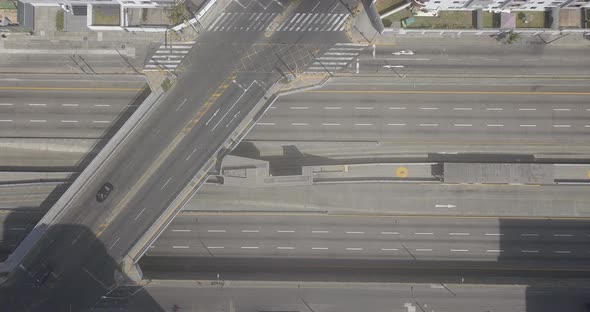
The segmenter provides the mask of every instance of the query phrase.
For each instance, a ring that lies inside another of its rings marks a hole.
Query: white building
[[[87,22],[86,26],[90,29],[98,31],[119,31],[123,30],[132,31],[143,31],[162,32],[167,31],[167,27],[129,27],[128,22],[128,9],[147,8],[160,8],[173,6],[180,0],[18,0],[20,4],[18,8],[22,7],[24,12],[30,11],[34,11],[34,7],[53,6],[58,6],[68,13],[80,16],[86,16]],[[111,11],[118,12],[118,23],[106,25],[94,25],[93,9],[107,8]],[[34,16],[34,13],[28,15]],[[28,25],[24,26],[32,28]]]
[[[430,11],[431,10],[467,10],[482,9],[486,11],[509,12],[514,10],[523,11],[544,11],[554,7],[571,8],[590,8],[590,0],[412,0],[416,5]]]

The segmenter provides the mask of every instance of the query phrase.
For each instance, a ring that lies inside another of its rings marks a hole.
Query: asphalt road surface
[[[391,44],[386,39],[384,43],[368,47],[349,64],[337,64],[343,68],[341,72],[364,75],[383,75],[415,77],[423,77],[431,75],[448,76],[470,76],[475,78],[499,76],[510,77],[520,76],[555,77],[588,77],[590,73],[590,57],[585,51],[587,47],[581,46],[528,44],[518,45],[502,45],[492,42],[481,42],[481,40],[471,40],[469,45],[456,44],[470,39],[444,39],[396,38]],[[358,73],[356,63],[357,57],[359,60]]]
[[[296,64],[301,58],[292,55],[294,48],[287,45],[274,46],[257,52],[253,44],[257,42],[284,43],[280,36],[268,39],[262,33],[230,32],[219,35],[214,32],[204,32],[193,49],[185,56],[176,86],[167,93],[160,104],[134,133],[100,173],[86,185],[81,194],[71,202],[70,207],[59,219],[60,225],[52,227],[36,247],[9,276],[6,286],[14,286],[1,297],[3,303],[16,309],[49,310],[66,310],[72,306],[77,309],[94,306],[101,296],[127,278],[117,271],[117,266],[133,245],[158,218],[186,184],[209,160],[221,144],[234,130],[237,125],[263,96],[269,86],[276,82],[280,77],[273,65],[279,68],[289,63]],[[97,190],[107,181],[114,185],[114,190],[105,202],[99,204],[95,199]],[[53,286],[48,288],[38,288],[41,283]],[[14,295],[28,293],[26,298]],[[240,6],[233,2],[231,9]],[[247,55],[249,62],[241,62]],[[253,58],[252,52],[259,55]]]
[[[99,76],[83,75],[12,75],[2,74],[0,78],[0,137],[5,138],[101,138],[106,131],[129,106],[136,106],[141,104],[141,98],[137,104],[138,93],[146,87],[145,79],[138,75]]]
[[[431,79],[410,80],[368,79],[357,78],[333,81],[324,88],[282,98],[270,109],[245,139],[252,141],[338,141],[347,142],[364,141],[406,144],[470,144],[495,145],[508,144],[531,145],[573,145],[588,142],[590,130],[587,81],[573,81],[527,80],[511,81],[507,80]]]
[[[194,281],[187,282],[175,281],[153,281],[131,303],[139,312],[142,308],[141,301],[143,293],[151,295],[164,308],[170,310],[176,305],[183,311],[256,311],[293,311],[356,312],[361,311],[392,312],[425,311],[447,311],[462,312],[485,311],[524,312],[546,312],[561,311],[582,312],[588,296],[587,290],[583,289],[552,287],[529,287],[518,285],[494,285],[424,284],[308,283],[302,282],[282,283],[276,282],[268,283],[202,282],[196,285]]]
[[[147,256],[244,257],[282,257],[343,259],[348,258],[413,260],[442,260],[489,261],[512,259],[528,262],[547,260],[557,263],[590,258],[588,220],[561,220],[549,221],[530,219],[514,219],[508,220],[493,218],[428,216],[420,217],[385,217],[366,215],[339,215],[333,216],[310,213],[282,217],[280,213],[256,216],[250,216],[245,212],[225,215],[187,214],[178,216],[175,220],[151,247]]]

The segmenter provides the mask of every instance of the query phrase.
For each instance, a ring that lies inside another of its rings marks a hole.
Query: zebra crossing
[[[279,13],[224,13],[226,12],[220,14],[218,18],[211,24],[207,27],[206,31],[262,31],[269,27],[270,24]]]
[[[296,13],[294,16],[284,22],[278,27],[277,31],[343,31],[345,28],[345,22],[350,15],[350,14],[315,13],[314,13]]]
[[[171,70],[175,70],[179,65],[182,61],[185,56],[190,50],[193,46],[195,42],[184,42],[182,43],[176,43],[164,45],[165,44],[161,45],[155,53],[144,67],[144,71]]]
[[[318,73],[335,72],[350,64],[369,44],[347,43],[337,43],[320,57],[316,58],[310,67],[306,71],[306,73]]]
[[[345,23],[350,14],[314,13],[296,13],[290,18],[285,19],[276,30],[288,32],[295,31],[343,31],[345,28]],[[267,31],[279,13],[233,13],[223,12],[205,29],[208,31],[219,31],[223,32],[242,31]]]

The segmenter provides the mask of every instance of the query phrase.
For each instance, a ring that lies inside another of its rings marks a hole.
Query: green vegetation
[[[521,38],[519,34],[513,31],[510,31],[510,32],[506,38],[505,44],[511,44],[517,41]]]
[[[12,2],[0,2],[0,9],[9,10],[15,10],[17,9],[16,5],[16,1]]]
[[[500,26],[500,14],[498,13],[487,12],[483,12],[483,25],[482,23],[483,28],[499,28]]]
[[[58,31],[64,31],[64,18],[65,18],[63,10],[59,10],[56,15],[55,18],[55,23],[57,32]]]
[[[529,11],[525,12],[517,12],[516,27],[519,28],[546,28],[547,22],[547,17],[548,11]]]
[[[116,26],[120,25],[119,14],[119,6],[93,6],[93,25]]]
[[[446,29],[459,29],[474,28],[474,11],[440,11],[439,16],[435,17],[431,17],[415,16],[416,22],[413,24],[408,26],[408,28],[423,28]]]
[[[386,25],[390,25],[390,26],[395,24],[398,27],[400,27],[401,20],[412,16],[413,15],[409,8],[406,8],[391,15],[383,19],[382,20],[385,26]]]
[[[183,1],[183,3],[176,5],[173,9],[168,11],[168,17],[171,24],[176,25],[181,23],[186,19],[190,19],[190,14],[187,8],[185,3]]]
[[[164,92],[166,92],[171,88],[172,84],[172,83],[169,78],[166,78],[162,81],[161,86]]]

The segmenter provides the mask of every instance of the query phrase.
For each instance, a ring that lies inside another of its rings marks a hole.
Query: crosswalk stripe
[[[350,14],[345,14],[345,15],[338,24],[334,27],[333,31],[342,31],[344,27],[344,23],[347,19],[349,15]]]
[[[171,50],[173,51],[167,50],[160,50],[156,51],[156,54],[162,54],[166,53],[173,54],[186,54],[190,51],[186,50]]]
[[[308,14],[306,13],[302,13],[301,15],[293,24],[288,30],[288,31],[292,31],[297,24],[299,24],[302,19],[303,21],[303,18]]]
[[[314,16],[309,20],[308,25],[309,26],[313,25],[315,23],[316,19],[320,18],[319,17],[319,14],[314,14]],[[306,30],[307,26],[302,29],[305,30]]]
[[[340,16],[340,14],[336,15],[334,15],[326,21],[325,25],[322,26],[320,30],[323,31],[328,31],[331,26],[332,26],[336,19],[337,20]]]
[[[359,48],[352,47],[349,47],[345,48],[332,48],[329,50],[334,51],[361,51],[365,49],[364,47],[357,47]]]
[[[261,22],[257,28],[257,31],[261,31],[266,28],[269,23],[273,20],[276,14],[274,13],[266,13],[269,14],[265,16],[263,21]]]
[[[327,62],[321,61],[323,62],[314,62],[313,65],[325,65],[323,66],[332,65],[346,65],[350,62]]]
[[[369,46],[368,44],[360,43],[336,43],[335,46],[346,46],[361,47],[365,47]]]
[[[321,60],[334,60],[338,61],[347,60],[351,60],[354,58],[352,57],[329,57],[323,56],[316,59]]]
[[[334,31],[338,28],[334,27],[339,24],[339,22],[343,19],[345,14],[340,14],[336,20],[332,22],[332,23],[328,29],[326,30],[329,31]]]
[[[184,58],[184,55],[154,55],[153,57],[152,55],[152,59],[159,59],[164,58],[162,59],[171,58]]]
[[[247,20],[248,26],[246,29],[246,31],[249,31],[252,26],[251,23],[252,25],[252,20],[254,19],[255,15],[256,14],[251,14],[250,18]]]
[[[301,23],[295,30],[296,31],[300,31],[302,27],[303,26],[304,26],[307,21],[311,18],[313,14],[309,14]]]
[[[332,15],[330,14],[325,14],[319,21],[316,26],[318,26],[313,30],[317,31],[320,30],[321,27],[326,23],[328,19],[332,18]]]
[[[222,31],[226,25],[225,21],[226,22],[229,19],[231,19],[231,15],[232,17],[233,13],[226,13],[213,30],[214,31]]]
[[[342,56],[354,56],[360,54],[358,53],[352,53],[336,52],[327,52],[323,55],[329,56],[327,55]]]
[[[281,31],[287,28],[289,24],[291,24],[294,20],[298,18],[301,13],[296,13],[291,19],[287,20],[284,23],[283,21],[282,25],[277,29]]]
[[[149,64],[180,64],[182,60],[151,60],[150,59]]]
[[[211,31],[216,24],[224,17],[226,13],[224,12],[220,14],[212,24],[211,23],[207,29],[207,31]]]

